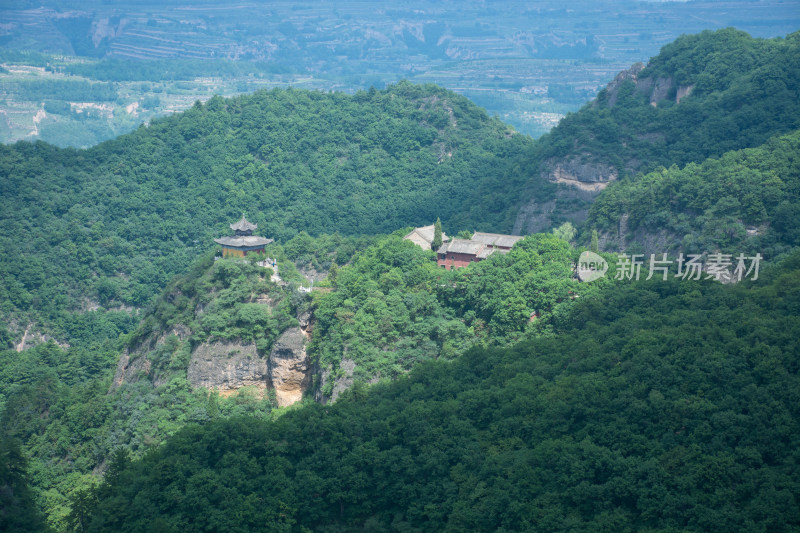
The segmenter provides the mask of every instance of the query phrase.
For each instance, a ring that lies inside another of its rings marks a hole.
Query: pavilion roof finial
[[[237,232],[251,232],[257,228],[257,224],[254,224],[246,220],[244,212],[241,219],[237,222],[229,225],[231,229]]]

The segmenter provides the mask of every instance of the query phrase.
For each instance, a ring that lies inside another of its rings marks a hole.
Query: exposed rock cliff
[[[276,340],[270,353],[268,362],[270,383],[275,390],[277,401],[279,406],[291,405],[301,399],[310,382],[310,365],[305,346],[306,336],[300,328],[295,327],[287,330]]]
[[[638,80],[638,76],[645,67],[643,63],[637,62],[628,69],[619,72],[613,81],[609,83],[606,89],[607,95],[606,103],[608,107],[613,107],[616,103],[620,89],[624,83],[629,80],[636,84]],[[593,105],[598,106],[598,102],[596,99]]]
[[[557,219],[579,223],[587,217],[589,204],[610,183],[620,178],[621,174],[634,174],[640,170],[643,162],[631,155],[620,157],[613,165],[605,152],[591,147],[591,143],[582,143],[577,136],[568,141],[573,145],[567,154],[542,160],[538,172],[538,177],[561,185],[556,194],[556,199],[543,202],[531,200],[520,205],[513,228],[513,233],[522,234],[549,230],[554,225],[553,216],[558,205]],[[614,108],[618,103],[624,89],[632,84],[635,94],[643,95],[651,106],[656,106],[663,100],[672,98],[677,104],[692,92],[694,85],[677,86],[673,77],[647,76],[644,63],[636,63],[616,76],[591,104],[591,112]],[[632,140],[654,144],[665,143],[664,135],[657,131],[634,132],[631,139],[620,139],[621,146],[626,146]]]
[[[39,344],[46,343],[50,341],[54,342],[63,349],[69,348],[69,344],[65,342],[60,342],[53,337],[47,334],[44,334],[37,330],[37,325],[30,323],[25,326],[19,343],[14,342],[14,347],[15,351],[19,352],[35,346]],[[17,324],[12,322],[11,327],[12,332],[16,328]]]
[[[550,161],[544,165],[550,170],[545,172],[545,177],[549,180],[573,186],[585,192],[597,193],[618,177],[618,171],[613,167],[607,164],[590,161],[582,161],[575,157],[557,161]]]
[[[124,382],[134,383],[141,378],[149,379],[156,386],[163,384],[165,379],[164,373],[154,367],[152,359],[160,352],[173,350],[178,346],[172,347],[167,346],[167,339],[173,337],[180,341],[187,339],[191,333],[188,327],[181,324],[176,324],[169,331],[163,332],[159,335],[152,335],[146,338],[136,346],[127,348],[120,357],[112,385],[112,389],[120,386]]]
[[[145,379],[157,387],[176,379],[180,381],[185,377],[192,388],[214,390],[227,397],[243,388],[253,388],[261,396],[268,394],[281,406],[289,405],[301,399],[310,382],[310,365],[304,346],[313,326],[313,317],[306,297],[294,293],[294,288],[275,284],[266,278],[269,271],[246,261],[224,260],[201,265],[184,278],[179,278],[161,298],[152,313],[146,317],[121,356],[111,390]]]
[[[194,350],[187,371],[187,379],[193,387],[201,387],[209,389],[215,389],[220,395],[227,396],[244,387],[254,387],[263,391],[267,388],[269,376],[267,365],[267,360],[259,356],[255,345],[224,341],[226,342],[203,343]]]
[[[274,388],[278,405],[283,406],[291,405],[301,399],[310,382],[310,367],[305,348],[306,336],[300,328],[296,327],[285,330],[274,344],[267,358],[259,356],[255,344],[228,342],[205,343],[198,346],[192,354],[187,371],[187,378],[192,386],[215,390],[222,395],[230,395],[244,387],[254,387],[263,393]]]
[[[542,202],[534,198],[529,200],[519,207],[512,231],[513,234],[522,235],[546,231],[555,226],[554,217],[562,223],[565,219],[575,224],[581,224],[587,217],[590,204],[608,183],[617,178],[616,170],[607,165],[584,162],[577,160],[569,160],[554,164],[545,177],[563,185],[557,190],[555,199]]]
[[[353,374],[355,367],[355,361],[344,356],[339,365],[341,373],[338,377],[333,373],[330,367],[323,370],[317,367],[316,374],[320,376],[320,386],[316,392],[315,398],[317,402],[324,403],[335,402],[341,393],[348,389],[354,383]],[[330,381],[334,384],[329,397],[322,392]]]
[[[641,62],[633,64],[630,68],[619,73],[612,82],[607,85],[604,97],[596,99],[592,105],[596,107],[603,104],[610,109],[616,105],[621,88],[626,80],[634,83],[636,92],[648,96],[650,105],[655,106],[662,100],[673,98],[677,104],[692,92],[694,85],[676,86],[674,78],[670,77],[657,77],[649,76],[641,77],[641,73],[645,69],[645,65]]]

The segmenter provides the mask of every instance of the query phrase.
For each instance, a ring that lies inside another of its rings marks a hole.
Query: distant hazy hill
[[[409,79],[418,83],[436,83],[460,92],[524,133],[538,136],[549,131],[564,113],[577,110],[623,68],[651,56],[681,34],[734,25],[762,38],[784,35],[800,27],[800,11],[795,0],[727,0],[722,10],[717,2],[646,2],[611,0],[574,0],[567,6],[561,0],[487,2],[467,1],[448,2],[375,0],[368,2],[244,2],[237,0],[170,0],[162,2],[135,2],[116,0],[7,0],[0,3],[0,142],[37,138],[59,146],[86,147],[134,129],[141,122],[190,107],[193,102],[219,94],[228,96],[276,86],[353,91]]]
[[[245,213],[258,227],[257,233],[284,240],[302,230],[312,233],[374,234],[432,222],[437,216],[471,229],[510,230],[516,193],[529,177],[521,160],[534,141],[516,134],[463,97],[436,87],[401,83],[382,91],[360,92],[354,95],[295,90],[275,90],[227,100],[220,97],[87,150],[60,149],[41,143],[0,147],[0,240],[4,254],[0,269],[2,312],[53,326],[63,339],[86,325],[73,324],[63,312],[143,305],[177,273],[183,272],[199,253],[213,246],[212,238],[230,232],[227,225]]]
[[[659,168],[701,161],[732,150],[759,146],[775,134],[788,133],[800,126],[800,33],[794,33],[783,39],[754,39],[741,31],[727,29],[682,37],[667,46],[645,66],[639,64],[622,73],[579,112],[569,115],[549,134],[541,138],[532,158],[540,163],[538,175],[563,184],[558,196],[561,202],[542,204],[534,199],[522,208],[514,228],[524,232],[549,227],[549,214],[580,220],[584,217],[590,200],[610,182]]]

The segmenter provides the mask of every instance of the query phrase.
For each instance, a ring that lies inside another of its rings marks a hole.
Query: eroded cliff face
[[[223,396],[230,396],[246,386],[263,395],[270,389],[274,389],[278,406],[287,406],[301,400],[311,381],[311,366],[306,350],[310,329],[307,316],[303,327],[289,328],[281,334],[266,357],[259,354],[255,344],[229,340],[203,343],[192,350],[186,371],[187,379],[192,387],[214,390]],[[163,364],[155,363],[161,353],[170,351],[167,346],[169,337],[173,336],[182,342],[191,332],[183,326],[175,326],[168,332],[146,341],[134,350],[124,352],[120,358],[112,386],[112,390],[126,382],[133,383],[141,379],[147,379],[157,387],[167,382],[169,373],[162,369]]]
[[[348,389],[354,382],[353,375],[356,364],[352,359],[345,357],[340,362],[339,367],[344,373],[336,378],[330,366],[324,369],[317,367],[316,372],[320,379],[320,386],[315,394],[315,400],[323,404],[335,402],[341,393]],[[329,398],[322,392],[327,384],[332,381],[333,387]]]
[[[50,341],[54,342],[63,349],[67,349],[70,347],[68,343],[64,342],[60,342],[55,338],[47,334],[44,334],[37,330],[37,325],[33,323],[29,323],[23,328],[23,332],[19,343],[14,342],[14,348],[17,353],[33,347],[39,344],[46,343]],[[9,325],[12,331],[17,330],[19,326],[16,322],[12,321]]]
[[[656,107],[659,101],[671,98],[670,94],[675,91],[674,97],[675,103],[680,103],[681,99],[690,94],[694,88],[694,85],[677,86],[673,77],[641,77],[641,72],[645,69],[645,65],[641,62],[633,64],[630,68],[619,73],[612,82],[607,85],[606,89],[605,106],[612,109],[616,104],[619,92],[624,82],[629,80],[634,83],[636,92],[647,96],[651,105]],[[593,106],[598,107],[599,101],[595,100]]]
[[[313,315],[310,297],[298,292],[295,287],[269,278],[270,271],[261,264],[236,259],[215,261],[209,258],[184,277],[178,278],[159,300],[130,338],[119,361],[110,393],[138,382],[155,388],[173,383],[181,388],[188,385],[202,396],[203,391],[215,391],[222,396],[231,396],[245,389],[247,393],[281,406],[290,405],[302,399],[311,382],[312,368],[305,348],[313,328]]]
[[[624,82],[629,80],[636,84],[637,84],[639,75],[645,66],[642,62],[637,62],[628,69],[618,73],[614,80],[607,85],[606,89],[607,93],[607,97],[606,101],[609,108],[615,106],[620,88]],[[593,105],[597,106],[597,100]]]
[[[538,173],[539,178],[563,185],[557,191],[555,200],[540,202],[534,199],[522,203],[519,207],[512,232],[516,234],[525,234],[546,231],[553,225],[551,217],[557,203],[561,205],[559,217],[578,224],[587,218],[589,206],[595,197],[622,174],[634,174],[641,168],[642,162],[633,157],[623,158],[617,168],[605,161],[603,153],[594,153],[575,138],[573,147],[567,155],[542,161]],[[672,77],[641,77],[646,65],[642,63],[636,63],[616,76],[592,103],[592,107],[613,108],[617,103],[624,85],[633,83],[636,93],[644,95],[653,107],[663,100],[672,99],[677,103],[692,93],[693,85],[678,86]],[[664,135],[658,132],[649,132],[635,135],[636,140],[654,143],[664,142]],[[621,140],[622,146],[627,144]]]
[[[287,406],[301,400],[310,383],[310,366],[305,347],[307,335],[298,327],[292,327],[283,332],[275,342],[267,358],[259,356],[255,345],[230,341],[200,344],[193,352],[187,371],[187,378],[192,386],[215,390],[221,395],[225,396],[233,394],[243,387],[252,387],[264,394],[270,389],[274,389],[278,406]]]
[[[287,330],[277,339],[272,348],[269,356],[268,365],[270,385],[275,390],[278,406],[290,405],[301,400],[310,383],[310,370],[311,366],[306,351],[306,335],[298,326]]]
[[[605,188],[609,182],[616,180],[618,176],[617,170],[612,166],[598,162],[582,161],[575,157],[558,161],[550,161],[546,166],[549,170],[545,175],[549,180],[575,187],[585,192],[597,193]]]
[[[268,385],[269,377],[267,365],[267,360],[259,356],[255,345],[234,342],[223,341],[212,343],[203,343],[196,348],[193,353],[187,369],[187,379],[193,387],[200,387],[216,390],[221,396],[227,396],[234,393],[244,387],[253,387],[264,393]]]
[[[157,387],[166,381],[166,373],[161,369],[154,367],[152,359],[157,352],[166,348],[167,339],[174,337],[180,342],[184,341],[191,333],[188,327],[177,323],[168,331],[156,336],[155,335],[148,337],[131,349],[126,349],[121,356],[118,363],[111,389],[115,389],[125,382],[133,383],[142,378],[148,379]]]

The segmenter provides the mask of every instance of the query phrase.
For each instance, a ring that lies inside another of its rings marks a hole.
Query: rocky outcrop
[[[639,171],[643,162],[629,153],[618,167],[610,165],[604,153],[594,153],[575,138],[569,154],[543,161],[538,174],[540,178],[564,185],[557,190],[555,203],[560,204],[558,220],[579,223],[587,217],[586,201],[590,201],[613,181],[619,179],[620,175],[633,174]],[[673,77],[642,76],[646,66],[642,63],[636,63],[616,76],[592,103],[595,108],[604,107],[611,108],[616,105],[624,85],[634,83],[636,93],[646,97],[653,107],[661,101],[672,97],[678,103],[693,92],[694,85],[677,86]],[[546,231],[557,223],[551,218],[555,208],[553,201],[543,202],[530,200],[520,203],[512,232],[516,234],[522,234]],[[656,131],[633,133],[634,139],[654,144],[664,144],[666,138],[663,133]],[[625,139],[618,139],[624,147],[628,145]],[[624,236],[614,240],[624,241]],[[572,198],[580,201],[571,203]]]
[[[645,68],[644,64],[640,62],[637,62],[628,69],[619,72],[613,81],[609,83],[606,89],[607,93],[606,103],[609,108],[613,107],[616,103],[620,87],[627,81],[629,80],[637,83],[639,73]]]
[[[691,94],[694,84],[675,87],[675,80],[671,77],[640,77],[640,73],[644,70],[645,66],[640,62],[633,65],[627,70],[620,72],[606,88],[605,105],[610,108],[616,104],[618,97],[619,91],[624,82],[630,80],[635,84],[637,93],[648,95],[650,105],[655,107],[661,101],[670,98],[671,91],[675,88],[675,102],[680,103],[681,99]],[[600,105],[599,101],[595,99],[594,106]]]
[[[623,213],[620,218],[618,226],[618,235],[621,242],[623,242],[627,236],[628,232],[628,227],[629,213]]]
[[[295,327],[287,330],[276,340],[269,355],[268,368],[270,383],[275,390],[277,402],[279,406],[291,405],[301,399],[310,382],[310,366],[305,347],[306,337],[301,328]]]
[[[592,161],[581,161],[576,158],[571,158],[557,162],[549,161],[544,167],[551,169],[543,175],[549,180],[573,186],[587,192],[599,192],[606,187],[608,183],[618,178],[618,171],[613,167],[603,163]]]
[[[117,367],[111,389],[121,386],[125,382],[136,382],[140,377],[145,376],[149,377],[151,373],[151,361],[146,356],[142,355],[138,357],[133,357],[126,351],[121,356]]]
[[[307,337],[298,326],[284,331],[274,343],[267,358],[259,356],[255,344],[226,341],[200,344],[193,352],[187,371],[187,379],[193,387],[214,390],[224,396],[232,394],[244,387],[253,387],[263,393],[274,388],[278,406],[287,406],[301,400],[310,382],[310,366],[305,347]]]
[[[690,95],[694,88],[694,84],[690,84],[692,85],[680,86],[677,88],[676,97],[676,103],[680,103],[681,99],[685,97]]]
[[[649,94],[649,101],[650,105],[656,107],[659,101],[666,99],[673,84],[672,78],[666,77],[660,77],[656,78],[644,78],[635,80],[637,93]]]
[[[150,358],[151,352],[164,345],[167,338],[171,336],[177,337],[178,341],[184,341],[191,333],[189,328],[181,324],[176,324],[170,330],[159,335],[151,335],[145,338],[132,348],[125,350],[120,358],[111,387],[112,390],[127,382],[132,383],[143,377],[151,380],[155,386],[161,385],[164,379],[153,366]]]
[[[213,343],[203,343],[194,350],[187,371],[187,379],[193,387],[200,387],[216,390],[219,394],[224,396],[229,395],[244,387],[254,387],[262,391],[267,388],[269,375],[267,361],[258,355],[255,344],[222,341]]]
[[[540,232],[545,230],[551,226],[551,217],[555,209],[555,201],[541,202],[531,201],[520,207],[512,230],[512,234],[517,235],[521,235]]]
[[[584,160],[574,157],[557,160],[552,159],[544,162],[541,177],[568,186],[559,189],[556,194],[558,200],[575,207],[569,211],[561,210],[559,216],[575,224],[581,223],[589,215],[585,200],[591,200],[620,175],[617,169],[607,164],[596,161],[587,156]],[[555,226],[552,217],[556,207],[556,201],[540,202],[532,199],[519,207],[512,231],[513,234],[521,235],[546,231]]]
[[[39,344],[43,344],[52,341],[54,342],[63,349],[68,349],[70,345],[64,342],[60,342],[50,335],[44,334],[34,329],[36,326],[33,324],[28,324],[25,328],[20,341],[14,345],[15,351],[19,352],[33,347]]]
[[[317,368],[317,373],[320,377],[320,386],[316,393],[316,401],[323,403],[327,403],[334,402],[338,399],[339,395],[353,385],[354,381],[353,374],[356,366],[354,361],[346,357],[343,357],[338,367],[343,371],[338,377],[334,377],[333,369],[329,367],[321,371]],[[333,380],[333,386],[331,390],[330,397],[328,397],[322,392],[326,387],[324,386]]]

